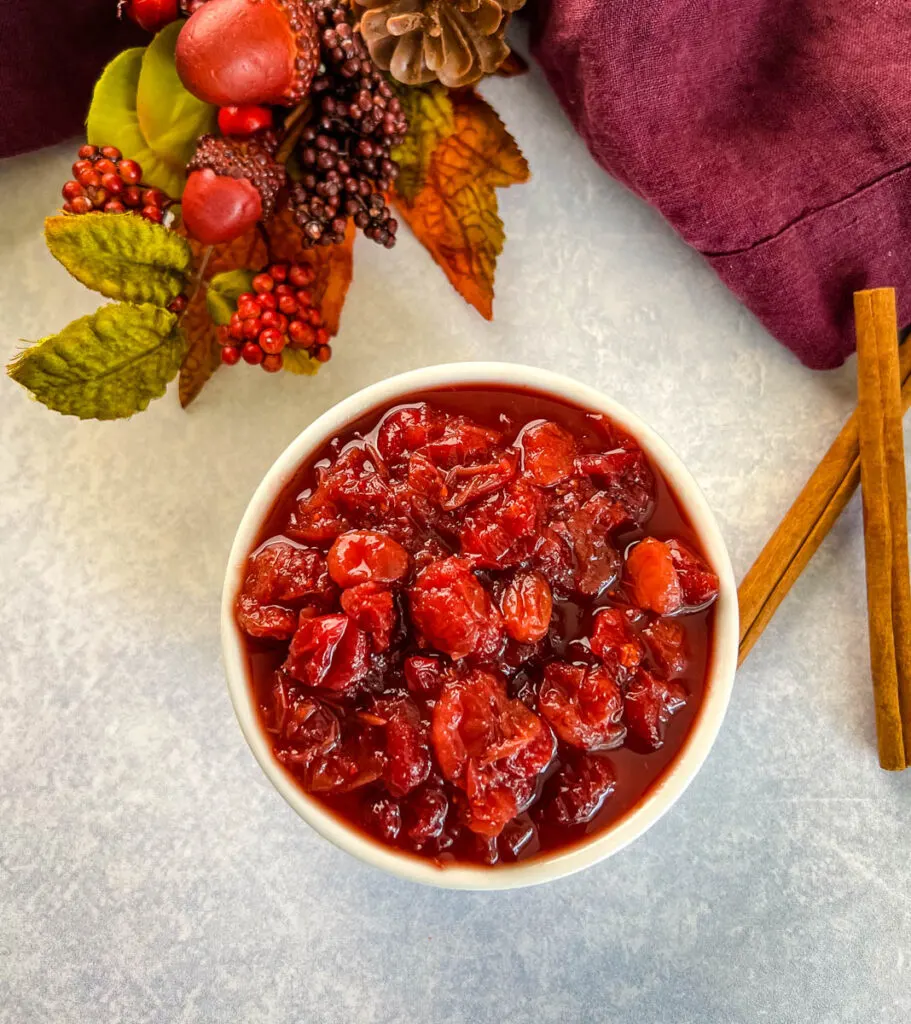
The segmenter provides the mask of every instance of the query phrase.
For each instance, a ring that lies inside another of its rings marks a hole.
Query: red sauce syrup
[[[351,826],[387,846],[440,863],[508,864],[565,849],[609,827],[634,809],[675,760],[699,712],[707,682],[718,581],[678,500],[635,441],[603,417],[539,393],[480,385],[417,394],[366,414],[328,442],[296,473],[265,521],[236,604],[261,718],[277,759],[302,789]]]

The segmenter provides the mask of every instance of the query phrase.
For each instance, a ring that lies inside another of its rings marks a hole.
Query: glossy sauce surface
[[[409,796],[399,800],[402,825],[396,838],[376,826],[375,814],[364,810],[373,800],[390,800],[380,778],[348,790],[313,792],[307,763],[287,757],[287,743],[275,729],[282,713],[277,706],[276,681],[280,679],[285,695],[308,691],[281,671],[289,643],[247,638],[251,676],[263,728],[271,735],[277,756],[298,783],[325,807],[377,841],[444,864],[456,861],[491,864],[515,862],[573,845],[617,822],[635,808],[676,758],[701,708],[711,652],[714,607],[672,616],[685,632],[686,667],[672,678],[686,690],[686,702],[665,722],[662,745],[651,751],[629,734],[621,747],[583,754],[587,758],[608,760],[616,784],[595,815],[583,824],[558,824],[548,808],[554,801],[563,765],[578,763],[584,752],[559,740],[551,764],[535,778],[533,799],[497,836],[481,835],[460,823],[458,805],[464,794],[448,780],[442,783],[451,801],[444,836],[418,843],[407,834]],[[365,442],[373,451],[381,421],[395,411],[422,403],[502,433],[504,446],[509,446],[529,423],[543,420],[558,424],[574,438],[579,455],[609,451],[617,435],[605,418],[543,395],[517,390],[478,387],[446,389],[413,395],[388,408],[371,410],[338,436],[327,440],[285,489],[263,525],[258,546],[286,533],[301,495],[313,494],[321,467],[331,466],[345,448]],[[509,698],[519,698],[535,711],[544,667],[556,659],[589,666],[598,664],[589,647],[595,613],[604,608],[629,606],[629,582],[622,577],[598,595],[554,596],[551,625],[546,638],[534,650],[510,640],[493,662],[504,675]],[[319,699],[344,721],[362,711],[369,716],[378,697],[406,693],[402,670],[405,656],[431,653],[429,646],[418,647],[413,627],[395,637],[391,651],[374,657],[374,670],[364,683],[347,692],[318,692]],[[645,536],[679,539],[701,556],[701,544],[670,488],[650,462],[655,477],[654,510],[643,524],[616,531],[612,542],[621,555]],[[503,588],[497,577],[510,578],[517,570],[513,565],[505,575],[486,569],[476,569],[476,576],[493,595]],[[435,699],[422,700],[411,695],[425,725],[431,720]],[[459,542],[435,532],[434,542],[459,555]],[[406,598],[395,597],[402,621],[408,622]],[[647,652],[642,668],[658,671]],[[635,634],[656,615],[632,625]],[[307,544],[326,552],[331,543]],[[471,504],[453,514],[461,519]]]

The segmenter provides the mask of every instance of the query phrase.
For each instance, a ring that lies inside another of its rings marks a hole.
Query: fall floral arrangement
[[[425,246],[458,292],[488,320],[492,315],[494,272],[505,239],[495,189],[528,180],[528,167],[516,143],[474,86],[485,74],[513,74],[522,68],[503,40],[510,16],[525,0],[145,0],[121,0],[118,10],[155,35],[148,46],[125,50],[107,66],[96,85],[87,120],[87,140],[62,191],[63,209],[44,224],[48,249],[78,281],[113,301],[22,350],[7,368],[10,376],[50,409],[84,418],[118,419],[142,410],[178,375],[180,404],[189,405],[218,367],[243,362],[270,370],[313,375],[329,358],[351,276],[356,231],[388,249],[394,248],[401,218]]]

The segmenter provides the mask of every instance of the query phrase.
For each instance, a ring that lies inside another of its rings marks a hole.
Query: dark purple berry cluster
[[[317,0],[313,8],[320,30],[321,55],[324,71],[314,79],[311,90],[318,117],[302,133],[299,151],[304,174],[291,190],[290,204],[308,246],[341,243],[350,218],[369,238],[390,249],[394,245],[398,225],[389,210],[384,197],[399,172],[391,156],[391,148],[403,141],[408,125],[400,102],[381,71],[375,66],[359,33],[349,22],[349,4],[336,0]]]

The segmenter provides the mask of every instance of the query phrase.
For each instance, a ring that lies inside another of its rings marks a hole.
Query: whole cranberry
[[[664,615],[672,614],[681,610],[684,604],[684,595],[671,551],[667,544],[653,537],[647,537],[632,548],[627,558],[625,570],[632,589],[633,600],[642,608]]]
[[[402,578],[408,573],[410,558],[404,548],[389,536],[375,531],[361,530],[342,534],[335,540],[328,554],[329,571],[334,581],[341,587],[350,587],[360,583],[371,582],[390,583]]]
[[[519,642],[532,643],[542,639],[547,633],[550,623],[553,605],[551,589],[546,579],[539,572],[519,573],[509,584],[501,596],[500,605],[508,635]]]
[[[252,105],[228,106],[220,108],[218,115],[218,127],[224,136],[249,137],[257,132],[271,128],[273,123],[272,111],[268,106]]]

